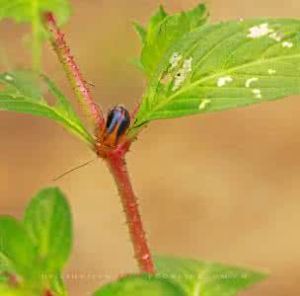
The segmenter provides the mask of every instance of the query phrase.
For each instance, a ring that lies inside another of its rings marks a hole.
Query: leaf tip
[[[145,28],[139,23],[136,21],[132,21],[132,24],[135,30],[142,42],[144,45],[146,38],[147,32]]]

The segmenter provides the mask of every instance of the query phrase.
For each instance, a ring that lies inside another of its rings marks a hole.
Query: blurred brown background
[[[300,295],[300,174],[300,104],[299,97],[291,97],[283,100],[220,113],[152,123],[135,144],[128,159],[129,165],[139,199],[150,243],[156,253],[165,253],[270,270],[271,276],[267,281],[242,294],[246,296],[257,295]],[[31,196],[44,186],[58,185],[66,192],[71,203],[74,216],[75,238],[74,250],[66,275],[72,296],[88,295],[103,282],[114,279],[118,274],[136,271],[123,214],[113,181],[102,162],[96,162],[68,176],[56,183],[50,180],[68,169],[94,157],[86,147],[55,124],[45,119],[3,112],[0,117],[0,136],[1,140],[0,157],[0,212],[20,216]],[[171,0],[167,1],[147,0],[95,0],[85,1],[73,0],[73,16],[69,24],[64,28],[73,52],[87,80],[96,85],[92,93],[105,109],[115,104],[122,103],[131,108],[140,97],[144,86],[143,76],[129,63],[130,59],[138,54],[140,46],[131,25],[132,20],[146,21],[160,3],[164,3],[168,11],[187,9],[197,4],[198,0]],[[213,21],[229,19],[266,16],[273,17],[300,17],[300,0],[229,0],[225,1],[209,0],[209,5]],[[5,47],[11,61],[7,66],[22,67],[29,65],[21,37],[26,28],[7,22],[0,27],[1,42]],[[49,46],[45,46],[45,64],[49,75],[57,81],[67,94],[71,94],[59,65]]]

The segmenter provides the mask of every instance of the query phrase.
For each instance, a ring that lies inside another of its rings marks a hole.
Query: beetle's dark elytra
[[[121,106],[115,106],[108,114],[106,124],[106,133],[109,134],[116,133],[117,139],[126,132],[130,124],[130,117],[129,113],[125,107]]]

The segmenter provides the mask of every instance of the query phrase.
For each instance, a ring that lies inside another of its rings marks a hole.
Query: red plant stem
[[[117,185],[126,217],[129,230],[134,249],[135,257],[137,260],[139,265],[140,271],[153,274],[155,272],[151,254],[148,246],[146,236],[143,227],[142,221],[140,216],[136,197],[133,190],[131,183],[130,178],[127,171],[126,164],[124,157],[124,153],[116,151],[110,154],[109,154],[106,160]]]
[[[155,272],[151,254],[148,246],[139,211],[137,202],[126,167],[124,156],[128,149],[117,149],[107,154],[106,160],[117,185],[125,213],[134,250],[135,256],[139,265],[140,271],[153,274]],[[87,107],[89,112],[92,116],[98,128],[104,128],[105,121],[101,110],[92,98],[86,82],[85,82],[65,40],[64,35],[57,26],[55,19],[52,13],[45,13],[45,19],[46,25],[51,35],[51,42],[60,62],[63,66],[69,80],[80,102],[81,102]],[[50,296],[52,295],[50,291],[46,291],[45,296]]]
[[[92,97],[86,82],[83,78],[79,68],[75,61],[75,60],[71,53],[70,49],[66,43],[64,35],[60,30],[57,25],[56,21],[52,13],[45,13],[45,22],[48,29],[51,35],[51,42],[54,49],[60,61],[63,66],[69,81],[75,92],[79,101],[86,107],[84,108],[88,110],[88,114],[91,115],[97,127],[103,127],[104,123],[104,118],[102,112],[100,108],[95,102]]]
[[[54,294],[51,294],[53,293],[49,290],[46,290],[43,296],[54,296]]]

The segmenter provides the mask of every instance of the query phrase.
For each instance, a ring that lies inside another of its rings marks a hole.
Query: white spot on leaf
[[[270,35],[269,37],[274,40],[278,42],[280,42],[281,41],[283,37],[282,34],[279,33],[279,32],[275,32],[271,34]]]
[[[169,62],[171,65],[171,69],[173,69],[177,67],[179,62],[182,58],[182,57],[179,53],[175,52],[175,54],[174,52],[169,61]]]
[[[193,58],[191,56],[190,58],[185,60],[184,63],[183,67],[186,72],[191,72],[192,70],[192,62]]]
[[[182,68],[178,70],[178,71],[175,75],[174,85],[173,86],[172,90],[175,91],[183,84],[186,79],[187,75],[192,71],[192,62],[193,58],[191,56],[189,59],[185,59],[183,64]]]
[[[233,80],[234,79],[230,76],[226,76],[218,78],[217,85],[218,87],[222,87],[226,85],[228,83],[232,82]]]
[[[207,106],[207,105],[211,103],[211,100],[209,99],[203,99],[200,103],[198,107],[199,110],[204,110]]]
[[[265,23],[249,28],[249,32],[247,36],[249,38],[259,38],[267,35],[273,32],[273,29],[269,28],[269,24],[268,23]]]
[[[287,48],[292,48],[293,47],[293,43],[291,42],[286,41],[282,42],[282,47]]]
[[[11,75],[7,74],[6,73],[4,77],[5,79],[5,80],[9,81],[13,81],[13,77]]]
[[[260,99],[262,98],[261,90],[259,89],[252,89],[252,92],[255,96],[255,98]]]
[[[271,75],[276,73],[277,71],[273,69],[268,69],[268,74],[270,74]]]
[[[248,89],[249,88],[253,82],[259,81],[258,80],[258,78],[254,77],[252,78],[250,78],[246,80],[245,85]]]

